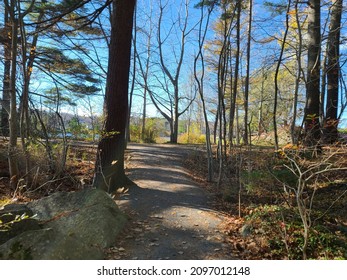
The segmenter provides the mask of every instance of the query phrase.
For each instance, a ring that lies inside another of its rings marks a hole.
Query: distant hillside
[[[81,123],[86,125],[90,128],[92,125],[92,120],[90,116],[82,116],[69,113],[65,112],[62,112],[60,113],[63,119],[66,124],[72,119],[76,117],[78,117],[78,118],[80,122]],[[99,116],[95,115],[93,116],[96,120]]]

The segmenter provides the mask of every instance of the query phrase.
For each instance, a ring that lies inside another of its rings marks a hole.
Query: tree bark
[[[3,43],[4,51],[4,65],[3,88],[3,92],[1,106],[1,131],[3,136],[9,136],[9,122],[10,100],[10,82],[11,60],[11,40],[9,35],[11,32],[11,28],[9,24],[9,16],[7,7],[5,4],[4,15],[4,39]]]
[[[98,146],[98,153],[96,163],[96,171],[93,184],[95,188],[99,188],[111,193],[121,187],[128,185],[130,181],[126,176],[124,170],[125,132],[127,122],[128,110],[128,90],[130,63],[132,30],[134,10],[136,0],[130,0],[126,1],[120,0],[114,0],[113,5],[112,22],[107,81],[104,108],[105,118],[102,138]]]
[[[9,130],[10,134],[9,143],[9,155],[8,159],[9,163],[9,169],[11,180],[11,186],[14,190],[17,186],[17,183],[19,179],[18,159],[17,142],[17,111],[16,88],[17,49],[18,43],[18,20],[15,15],[15,1],[11,1],[10,21],[12,26],[11,34],[12,38],[11,47],[11,63],[10,86],[10,102],[9,125]]]
[[[201,8],[201,16],[199,24],[199,41],[198,39],[199,46],[198,53],[194,60],[194,77],[197,84],[198,90],[200,96],[202,107],[203,114],[205,125],[206,146],[207,160],[207,170],[208,168],[207,177],[207,182],[212,182],[213,178],[213,156],[210,137],[211,137],[209,124],[204,96],[204,88],[205,66],[203,51],[203,47],[208,29],[210,18],[214,5],[210,5],[212,6],[208,7],[207,17],[204,29],[202,27],[204,14],[203,12],[204,10],[202,5]],[[199,78],[198,73],[197,66],[198,60],[200,60],[201,66],[201,73]]]
[[[339,50],[340,42],[340,36],[341,20],[342,8],[343,0],[334,0],[332,4],[331,13],[331,18],[328,39],[327,64],[327,92],[326,113],[326,117],[324,121],[324,141],[328,143],[335,143],[338,139],[338,103],[340,68],[339,64],[340,48]]]
[[[230,149],[231,151],[231,146],[233,145],[234,131],[234,127],[237,98],[238,84],[239,69],[240,59],[240,43],[241,23],[240,25],[241,17],[241,11],[242,11],[241,7],[242,5],[241,0],[238,0],[236,4],[237,5],[236,10],[237,8],[236,29],[236,47],[235,58],[234,75],[234,79],[232,92],[231,99],[230,111],[229,122],[229,133]]]
[[[296,124],[297,114],[298,102],[298,98],[300,85],[300,81],[302,77],[302,69],[301,56],[303,44],[302,43],[302,33],[298,12],[298,1],[296,1],[295,4],[295,19],[297,24],[298,32],[298,48],[296,52],[297,70],[296,78],[295,81],[295,85],[293,103],[292,107],[293,109],[293,114],[291,126],[291,136],[292,144],[297,144],[298,140],[298,136],[295,130]]]
[[[246,76],[245,83],[244,104],[244,109],[245,113],[244,118],[244,131],[243,140],[245,145],[249,145],[249,133],[250,133],[248,129],[248,112],[249,94],[250,74],[250,69],[251,49],[251,42],[252,22],[253,4],[253,0],[249,0],[249,20],[248,24],[247,45],[247,56],[246,61],[247,59]]]
[[[132,74],[132,79],[130,92],[129,97],[128,114],[126,128],[126,133],[125,150],[127,147],[128,142],[131,142],[130,123],[133,100],[135,84],[136,76],[136,53],[134,50],[133,55]],[[137,34],[136,25],[137,25],[136,21],[137,11],[136,5],[135,3],[133,23],[135,27],[134,30],[133,38],[133,42],[134,48],[135,48],[137,41]]]
[[[308,51],[307,70],[306,93],[306,103],[304,121],[304,145],[311,147],[317,147],[321,138],[321,134],[319,117],[320,103],[320,52],[321,48],[320,11],[320,0],[312,0],[308,2]]]
[[[288,3],[286,13],[286,28],[284,33],[283,40],[281,46],[280,56],[279,57],[275,72],[275,76],[274,80],[275,86],[274,103],[273,116],[274,134],[275,146],[275,150],[279,149],[278,135],[277,126],[277,115],[278,99],[279,91],[278,82],[278,78],[280,67],[282,63],[283,56],[285,48],[286,41],[289,28],[289,13],[291,6],[291,1],[289,0]]]

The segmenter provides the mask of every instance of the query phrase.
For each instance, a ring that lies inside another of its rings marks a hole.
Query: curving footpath
[[[223,221],[223,215],[213,210],[209,205],[209,195],[192,180],[182,166],[182,159],[189,153],[194,151],[193,147],[174,145],[162,145],[130,144],[128,148],[128,176],[137,186],[130,188],[128,192],[122,194],[117,201],[120,209],[130,216],[130,221],[117,241],[116,246],[109,251],[108,258],[113,259],[165,260],[174,259],[178,260],[187,259],[195,260],[218,259],[233,259],[231,250],[224,241],[224,236],[220,226]]]

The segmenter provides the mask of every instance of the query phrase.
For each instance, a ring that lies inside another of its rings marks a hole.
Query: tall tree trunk
[[[201,16],[199,24],[199,42],[198,40],[199,46],[198,53],[194,60],[194,77],[197,84],[198,90],[200,96],[205,126],[206,145],[207,161],[207,167],[208,171],[207,178],[207,182],[212,182],[213,178],[213,156],[211,144],[209,123],[206,110],[206,106],[204,96],[204,84],[205,68],[203,50],[204,43],[208,29],[210,17],[211,13],[213,9],[213,5],[208,8],[207,18],[204,29],[202,29],[203,18],[204,16],[203,10],[204,10],[202,5],[201,10]],[[200,77],[198,77],[198,72],[197,65],[199,58],[201,65]]]
[[[174,99],[174,121],[173,119],[174,124],[173,139],[172,143],[177,143],[178,139],[178,133],[179,125],[178,127],[179,115],[180,115],[179,112],[178,108],[179,104],[179,90],[178,83],[174,83],[174,88],[175,86],[174,92],[175,90]]]
[[[146,119],[147,99],[147,90],[148,89],[144,88],[143,98],[143,102],[142,119],[141,136],[141,140],[144,141],[145,141],[146,135]]]
[[[251,48],[251,42],[252,22],[253,4],[253,0],[249,0],[249,20],[248,24],[247,45],[247,59],[246,57],[247,62],[246,75],[245,83],[244,102],[244,109],[245,113],[244,118],[244,131],[243,140],[245,145],[248,145],[249,141],[248,120],[248,112],[249,94],[250,74],[250,68]]]
[[[291,0],[289,0],[287,7],[286,16],[286,27],[281,46],[280,57],[279,55],[278,62],[276,68],[274,81],[275,83],[275,93],[274,100],[273,121],[274,129],[275,149],[278,150],[279,148],[278,138],[277,125],[277,116],[278,96],[279,92],[278,83],[278,78],[280,67],[282,63],[282,59],[286,43],[287,36],[289,28],[289,14],[291,6]]]
[[[149,91],[148,80],[148,76],[150,68],[151,49],[152,31],[153,33],[152,20],[152,16],[153,12],[152,1],[150,4],[150,17],[148,18],[149,24],[149,28],[148,32],[143,33],[147,36],[147,48],[146,53],[147,55],[145,61],[145,65],[143,66],[139,53],[137,50],[137,40],[134,40],[134,55],[135,55],[134,59],[136,59],[140,69],[140,73],[143,79],[143,102],[142,121],[141,134],[140,136],[142,141],[145,141],[146,135],[146,124],[147,104],[147,100],[148,94],[150,98],[154,99]],[[137,27],[135,25],[134,35],[136,39],[137,32],[136,29]],[[154,105],[157,104],[153,101]],[[136,18],[135,19],[134,18],[136,25]]]
[[[321,76],[321,82],[320,101],[320,111],[319,113],[320,123],[323,124],[325,123],[325,102],[326,98],[327,78],[327,66],[328,54],[329,42],[329,38],[326,43],[324,55],[322,52],[322,57]]]
[[[238,78],[239,74],[240,54],[240,39],[241,27],[240,23],[241,17],[241,0],[238,0],[236,10],[237,10],[236,27],[236,47],[235,60],[234,75],[234,79],[232,93],[231,99],[229,127],[230,148],[231,150],[231,146],[233,143],[234,134],[235,112],[237,104]]]
[[[136,65],[137,55],[135,51],[135,47],[137,43],[137,32],[136,28],[137,24],[136,17],[137,19],[137,9],[136,4],[135,2],[134,15],[134,23],[133,23],[135,27],[134,29],[133,40],[134,50],[133,54],[133,58],[132,73],[133,73],[131,87],[129,97],[128,113],[126,129],[126,135],[125,148],[127,147],[127,143],[131,141],[130,127],[130,123],[132,106],[134,92],[136,76]]]
[[[219,54],[218,63],[218,71],[217,75],[218,89],[218,106],[219,112],[218,110],[219,120],[219,138],[221,150],[220,153],[222,156],[226,157],[226,144],[227,136],[226,130],[227,132],[226,125],[227,125],[226,120],[225,95],[227,82],[229,61],[230,50],[230,38],[232,27],[233,20],[235,15],[235,11],[232,16],[223,19],[223,35],[222,33],[223,39],[222,46]],[[223,7],[225,14],[227,14],[227,7],[225,4]]]
[[[9,165],[9,169],[11,180],[11,186],[14,190],[17,186],[17,183],[19,179],[18,159],[17,142],[17,119],[17,109],[16,90],[17,58],[18,36],[18,20],[15,14],[16,10],[16,4],[14,0],[10,1],[10,17],[12,42],[11,43],[11,63],[10,86],[10,102],[9,125],[10,138],[9,141],[9,159],[8,157]]]
[[[218,126],[219,112],[220,108],[219,110],[219,102],[218,102],[215,118],[213,129],[213,144],[216,144],[217,142],[217,134]]]
[[[296,125],[297,114],[298,98],[300,85],[300,81],[302,76],[302,65],[301,61],[302,45],[303,47],[302,40],[302,34],[301,27],[299,19],[298,8],[299,3],[296,0],[295,5],[295,17],[297,26],[298,34],[298,48],[296,52],[297,70],[296,78],[295,81],[295,85],[293,103],[292,107],[293,109],[293,116],[291,126],[291,136],[292,144],[297,144],[298,140],[298,136],[295,129]]]
[[[29,89],[30,83],[34,62],[36,55],[36,50],[39,34],[40,28],[40,24],[37,24],[33,38],[30,47],[30,51],[28,56],[27,52],[29,48],[26,33],[24,19],[24,15],[22,15],[19,22],[20,28],[20,37],[22,54],[22,64],[23,82],[21,99],[20,110],[20,132],[22,147],[25,157],[25,163],[26,185],[31,181],[30,169],[31,171],[31,162],[29,149],[30,137],[30,128],[29,105]],[[44,11],[45,10],[41,9],[38,17],[36,22],[41,22],[44,16]],[[47,1],[42,0],[43,5]]]
[[[258,111],[258,136],[260,137],[261,135],[265,130],[264,122],[263,117],[263,108],[264,98],[265,86],[265,82],[267,78],[267,75],[262,71],[263,73],[262,77],[261,90],[261,97],[259,102]]]
[[[306,93],[306,103],[304,121],[304,129],[305,135],[304,142],[306,146],[315,147],[319,144],[321,136],[319,116],[320,104],[320,54],[321,46],[320,13],[320,0],[310,0],[308,3],[308,51],[307,70]]]
[[[160,12],[158,20],[158,45],[159,53],[160,65],[165,75],[169,80],[173,90],[172,95],[170,102],[174,110],[171,115],[172,120],[173,124],[170,139],[171,143],[177,143],[178,135],[178,121],[180,116],[186,112],[188,108],[192,103],[194,99],[190,101],[188,105],[181,111],[179,111],[180,102],[181,98],[179,95],[179,91],[180,89],[179,85],[181,70],[185,54],[186,42],[187,37],[191,30],[187,30],[188,26],[189,10],[189,0],[184,0],[184,18],[183,20],[179,18],[177,22],[180,23],[179,29],[180,31],[179,50],[177,56],[175,50],[173,53],[176,63],[175,67],[172,65],[168,66],[168,62],[165,60],[165,56],[163,51],[163,47],[167,37],[163,38],[163,13],[165,8],[167,4],[163,5],[161,0],[160,3]],[[160,109],[159,111],[166,119],[166,117]],[[157,108],[158,108],[158,105],[154,104]],[[173,71],[170,69],[174,69]]]
[[[327,63],[327,91],[326,112],[326,116],[324,124],[324,140],[329,143],[333,143],[337,141],[338,137],[338,102],[339,86],[340,68],[339,64],[340,48],[339,50],[340,42],[340,36],[341,20],[343,0],[334,0],[332,4],[331,13],[331,18],[330,23],[328,40]]]
[[[237,103],[236,108],[235,116],[236,118],[236,141],[237,145],[240,145],[240,128],[239,113],[239,107]]]
[[[136,0],[130,0],[126,1],[118,0],[114,0],[113,7],[112,22],[107,81],[104,107],[105,119],[102,138],[98,146],[98,156],[96,162],[96,171],[93,183],[94,187],[102,189],[110,193],[114,192],[118,188],[128,185],[130,181],[126,176],[124,170],[125,131],[127,122],[128,112],[128,89],[131,51],[131,42],[134,10]]]
[[[3,87],[3,92],[1,106],[2,107],[1,112],[1,131],[3,136],[9,136],[9,122],[10,102],[10,98],[11,94],[10,92],[11,58],[11,39],[9,34],[11,34],[11,27],[9,23],[9,15],[7,6],[5,4],[4,13],[4,41],[3,45],[4,49],[4,64]]]
[[[48,159],[48,161],[49,171],[53,174],[56,169],[56,166],[53,154],[52,145],[52,144],[49,140],[49,135],[47,131],[46,126],[42,118],[39,110],[38,109],[34,109],[34,111],[39,122],[41,126],[41,130],[44,136],[44,137],[45,147]]]

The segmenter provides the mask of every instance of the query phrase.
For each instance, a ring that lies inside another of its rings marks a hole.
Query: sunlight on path
[[[231,253],[224,242],[224,238],[220,228],[223,219],[222,215],[212,210],[208,205],[209,199],[207,194],[191,180],[181,165],[182,158],[188,151],[179,146],[167,145],[138,145],[129,145],[130,162],[129,167],[129,176],[138,186],[122,196],[117,203],[122,210],[130,216],[131,220],[117,244],[111,251],[109,258],[122,259],[232,259]]]

